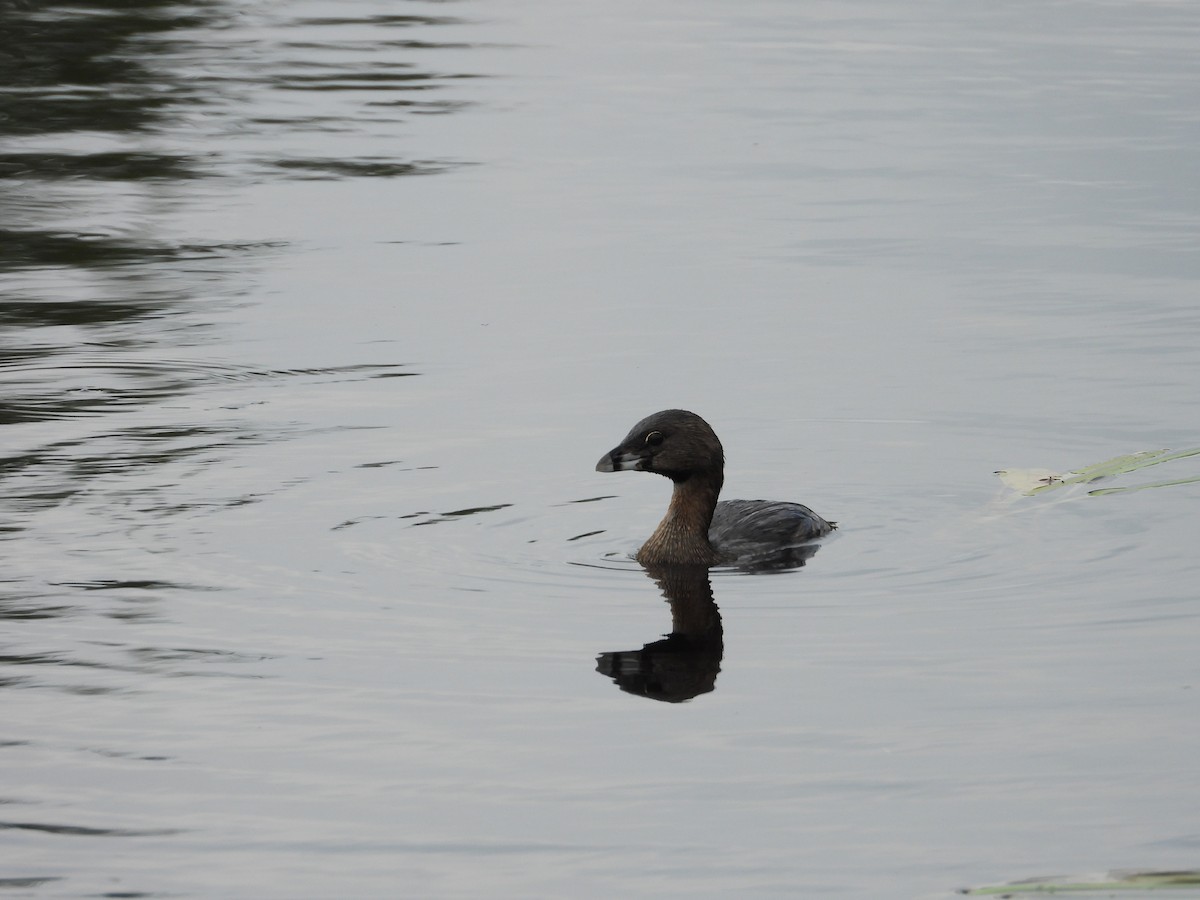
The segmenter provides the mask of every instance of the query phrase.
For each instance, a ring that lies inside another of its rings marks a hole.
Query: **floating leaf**
[[[996,473],[1006,485],[1027,496],[1031,496],[1065,486],[1090,483],[1098,480],[1127,474],[1144,468],[1179,459],[1200,455],[1200,447],[1174,452],[1167,450],[1144,451],[1118,456],[1108,460],[1063,473],[1058,473],[1045,469],[1000,469]],[[1088,492],[1093,495],[1139,490],[1148,488],[1190,483],[1200,481],[1199,477],[1173,480],[1137,486],[1098,489]]]
[[[1190,478],[1156,482],[1140,485],[1121,487],[1102,488],[1089,491],[1089,495],[1103,495],[1116,493],[1133,492],[1153,488],[1194,483],[1200,482],[1200,476]]]
[[[962,890],[961,894],[969,896],[1000,896],[1017,898],[1026,896],[1065,893],[1084,895],[1091,893],[1102,893],[1159,890],[1195,889],[1195,895],[1200,897],[1200,870],[1178,870],[1174,871],[1115,871],[1099,876],[1072,879],[1056,876],[1029,879],[1002,885],[987,886]]]

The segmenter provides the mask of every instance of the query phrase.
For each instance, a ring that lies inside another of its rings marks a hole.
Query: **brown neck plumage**
[[[655,531],[637,553],[636,557],[642,564],[691,564],[714,565],[719,561],[719,555],[708,540],[709,528],[723,481],[723,472],[712,473],[694,474],[685,479],[675,481],[671,500],[666,514]]]

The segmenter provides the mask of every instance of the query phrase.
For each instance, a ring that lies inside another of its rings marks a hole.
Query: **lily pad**
[[[1200,869],[1167,871],[1114,871],[1100,876],[1082,876],[1074,878],[1059,876],[1036,878],[1000,885],[963,889],[960,894],[970,896],[993,896],[1014,898],[1065,893],[1077,895],[1121,893],[1191,889],[1187,895],[1200,897]]]
[[[1123,455],[1098,463],[1061,473],[1039,468],[998,470],[996,473],[1004,484],[1026,496],[1031,496],[1073,485],[1086,484],[1131,473],[1145,468],[1180,459],[1200,455],[1200,448],[1172,452],[1166,449],[1140,452]],[[1089,496],[1143,490],[1150,488],[1200,482],[1200,476],[1136,485],[1101,488],[1088,491]]]

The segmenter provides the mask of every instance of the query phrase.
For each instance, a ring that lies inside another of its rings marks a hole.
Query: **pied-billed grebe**
[[[829,533],[835,526],[801,504],[780,501],[744,500],[717,501],[723,484],[724,455],[722,445],[711,427],[700,416],[685,410],[673,409],[658,412],[637,423],[622,442],[598,461],[596,470],[603,472],[630,470],[654,472],[669,477],[675,486],[667,513],[651,537],[641,546],[635,558],[644,565],[735,564],[784,551]]]

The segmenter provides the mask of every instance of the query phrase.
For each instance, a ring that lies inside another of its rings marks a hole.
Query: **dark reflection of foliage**
[[[184,157],[142,152],[111,152],[78,154],[21,152],[0,154],[0,178],[51,178],[86,178],[95,180],[132,181],[154,179],[180,179],[194,176]]]
[[[61,232],[45,230],[29,230],[19,231],[0,229],[0,271],[32,267],[85,267],[89,268],[169,260],[182,255],[193,255],[194,251],[183,251],[179,248],[149,246],[142,242],[98,234]]]
[[[3,2],[0,11],[0,133],[23,135],[99,130],[122,132],[141,130],[154,123],[165,108],[178,103],[189,90],[181,84],[163,85],[161,74],[147,66],[147,55],[153,53],[155,44],[142,42],[145,37],[205,23],[210,20],[212,4],[200,0],[184,3],[173,0],[114,0],[65,4],[30,2]]]
[[[191,386],[185,378],[173,377],[166,370],[157,375],[150,373],[136,373],[127,387],[94,392],[64,390],[60,387],[37,384],[32,392],[23,395],[10,387],[0,402],[0,425],[82,417],[158,402],[177,396]],[[4,469],[11,459],[0,462],[0,474]]]
[[[9,509],[27,512],[57,506],[85,489],[98,477],[123,472],[134,472],[183,461],[207,453],[219,455],[235,444],[260,443],[268,439],[266,435],[251,435],[221,426],[202,426],[168,429],[147,426],[142,428],[128,428],[110,434],[92,435],[85,439],[55,442],[40,448],[0,459],[0,495]],[[87,453],[88,447],[105,447],[105,452]],[[104,584],[102,590],[112,585]]]
[[[708,569],[702,566],[667,566],[648,568],[647,573],[656,583],[670,604],[673,630],[662,639],[647,644],[640,650],[606,652],[597,656],[597,671],[610,677],[623,691],[665,702],[682,702],[714,690],[723,654],[723,628],[719,611],[714,599]]]
[[[469,101],[429,100],[420,101],[404,99],[380,101],[369,102],[367,106],[401,108],[420,115],[443,115],[461,110],[472,105]]]
[[[398,162],[378,159],[354,160],[327,158],[285,159],[269,161],[275,167],[293,173],[296,177],[314,179],[335,179],[347,177],[388,177],[436,174],[446,171],[454,166],[445,162]]]
[[[127,667],[114,666],[103,662],[74,658],[62,653],[0,653],[0,687],[35,687],[41,685],[33,676],[20,674],[26,667],[49,666],[57,670],[64,668],[78,668],[104,670],[120,670]],[[92,684],[75,684],[63,686],[67,692],[92,694],[113,692],[113,688]]]
[[[29,666],[48,665],[59,666],[64,665],[69,666],[95,668],[110,668],[104,664],[65,658],[62,654],[50,653],[28,654],[8,654],[0,653],[0,666]]]
[[[54,520],[46,534],[36,533],[47,513],[69,504],[86,514],[65,524],[66,530],[89,528],[88,514],[101,513],[103,525],[130,532],[169,515],[198,513],[256,501],[258,494],[207,498],[182,486],[189,472],[226,460],[242,444],[286,439],[298,429],[260,427],[209,408],[175,413],[164,403],[189,392],[269,379],[355,380],[412,376],[397,365],[267,371],[170,357],[179,342],[195,348],[210,339],[207,298],[236,296],[242,285],[228,283],[229,272],[243,273],[242,259],[270,244],[184,244],[164,236],[154,211],[169,210],[172,222],[184,221],[189,194],[177,186],[208,173],[225,145],[212,144],[217,153],[161,150],[157,136],[166,133],[181,110],[217,100],[214,131],[249,129],[270,137],[253,112],[283,112],[280,128],[352,133],[353,116],[306,119],[294,93],[280,106],[235,103],[239,87],[264,92],[368,89],[373,100],[423,96],[461,75],[436,75],[420,66],[381,60],[406,54],[362,38],[356,26],[402,27],[450,24],[452,17],[386,16],[287,24],[346,24],[347,49],[360,54],[362,67],[306,65],[304,52],[265,71],[242,53],[244,42],[219,43],[227,32],[209,28],[239,14],[239,5],[215,0],[84,0],[76,3],[0,0],[0,277],[6,281],[0,297],[0,425],[21,425],[0,453],[0,543],[18,551],[16,540],[54,540],[67,515]],[[46,572],[23,578],[21,553],[12,552],[8,574],[0,576],[0,619],[35,621],[97,608],[109,590],[127,594],[107,615],[134,620],[172,587],[166,580],[123,580],[121,570],[91,570],[95,582],[45,586]],[[453,164],[335,154],[323,159],[261,162],[267,177],[391,177],[441,172]],[[222,62],[230,52],[238,69],[192,79],[179,75],[175,54],[209,67]],[[370,110],[372,118],[456,108],[459,104],[395,99],[402,112]],[[172,425],[135,426],[118,414],[152,407]],[[70,654],[46,659],[47,666],[70,665]],[[207,30],[210,43],[196,44],[193,29]],[[205,133],[177,136],[198,145]],[[145,220],[124,216],[133,203]],[[414,42],[407,56],[426,52]],[[31,662],[7,669],[30,671]]]
[[[155,305],[148,303],[132,303],[116,301],[64,302],[0,298],[0,326],[31,327],[71,325],[75,326],[102,325],[132,320],[154,313]],[[11,357],[0,351],[0,369],[11,359],[15,361],[32,358],[29,353]]]
[[[310,27],[320,27],[350,25],[396,26],[401,27],[458,24],[463,20],[452,17],[405,15],[380,15],[347,18],[343,17],[315,17],[298,20],[297,24]]]
[[[61,617],[71,612],[73,608],[69,605],[20,597],[0,595],[0,620],[10,620],[14,621],[48,619]]]
[[[447,75],[428,72],[413,72],[410,64],[396,64],[379,71],[332,69],[328,72],[308,75],[292,74],[288,84],[279,84],[277,89],[299,91],[381,91],[423,89],[436,86],[427,83],[455,79],[479,77],[465,74]]]
[[[161,590],[182,589],[190,592],[216,590],[205,586],[193,584],[185,584],[154,579],[141,579],[139,580],[108,580],[81,582],[67,582],[66,585],[88,591],[135,590]]]
[[[355,16],[323,16],[299,19],[295,25],[324,30],[322,42],[300,41],[284,42],[281,47],[297,55],[280,63],[269,82],[276,92],[373,94],[377,99],[359,102],[366,108],[395,110],[416,115],[442,115],[464,109],[472,103],[459,99],[412,99],[410,94],[437,91],[455,81],[484,77],[477,74],[438,71],[412,61],[396,61],[395,51],[409,51],[414,61],[423,51],[448,48],[465,49],[471,44],[418,40],[374,39],[367,48],[356,29],[366,27],[379,30],[452,25],[464,21],[455,17],[394,14]],[[437,174],[462,166],[462,162],[447,160],[426,161],[346,156],[262,160],[264,165],[302,179],[338,179],[350,177],[400,177]],[[256,122],[307,129],[344,130],[346,120],[325,121],[300,117],[261,117]],[[314,58],[313,50],[339,49],[356,57],[356,64],[326,63]],[[339,40],[332,35],[343,28],[356,30],[354,36]]]
[[[219,5],[201,0],[111,0],[70,4],[6,2],[0,6],[0,138],[84,134],[130,135],[160,125],[174,107],[201,99],[193,84],[168,78],[154,57],[171,47],[171,32],[211,22]],[[42,183],[80,181],[129,183],[187,179],[195,176],[189,157],[148,151],[59,152],[24,148],[0,154],[0,178],[8,179],[0,199],[0,272],[25,269],[82,270],[172,261],[193,255],[197,249],[163,246],[132,236],[37,227],[29,219],[40,210],[58,208],[63,200],[47,192]],[[35,297],[0,297],[0,328],[64,324],[108,324],[144,314],[148,306],[165,307],[179,297],[158,297],[148,304],[130,303],[133,285],[127,283],[111,292],[122,299],[114,304],[88,298],[69,305],[55,299],[39,310]]]
[[[0,375],[6,376],[9,383],[5,394],[0,396],[0,424],[8,424],[94,416],[164,401],[206,384],[225,382],[256,382],[286,379],[309,378],[322,383],[415,376],[416,372],[401,371],[403,366],[368,364],[297,369],[261,369],[178,360],[109,362],[59,364],[51,374],[44,364],[29,361],[20,356],[8,361],[0,352]],[[121,432],[147,442],[163,436],[173,438],[195,433],[191,428],[181,430],[137,429]],[[101,390],[65,390],[61,382],[66,377],[86,388],[89,379],[97,376],[111,382]],[[23,392],[17,389],[23,374],[31,386]],[[15,456],[6,461],[0,457],[0,475]]]
[[[0,829],[11,829],[41,832],[58,835],[78,836],[121,837],[166,836],[180,833],[180,829],[162,829],[140,830],[113,828],[99,828],[47,823],[0,821]]]

